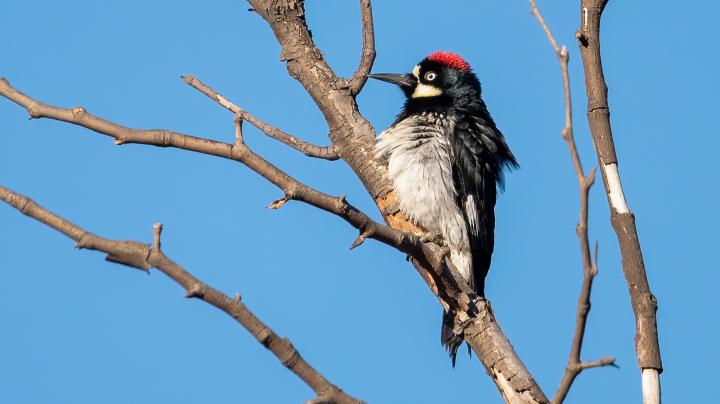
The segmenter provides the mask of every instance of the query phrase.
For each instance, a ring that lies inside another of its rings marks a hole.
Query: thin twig
[[[531,13],[536,17],[547,37],[551,45],[556,53],[560,53],[560,49],[555,39],[540,12],[535,0],[529,0],[531,8]]]
[[[288,339],[280,337],[251,312],[239,298],[234,299],[209,286],[191,274],[181,266],[170,259],[162,252],[160,243],[162,224],[153,225],[153,242],[151,247],[138,241],[113,240],[107,239],[86,231],[65,219],[45,209],[27,197],[0,186],[0,199],[4,201],[24,214],[41,222],[75,240],[78,248],[90,249],[106,253],[109,260],[144,270],[156,268],[186,290],[186,296],[197,298],[223,311],[237,321],[263,345],[275,355],[280,362],[308,385],[317,395],[325,398],[326,402],[342,404],[357,404],[362,402],[345,393],[328,380],[307,362]]]
[[[329,146],[325,147],[312,144],[287,133],[275,127],[264,122],[238,106],[229,102],[221,96],[217,101],[226,108],[233,112],[239,118],[250,123],[268,136],[281,142],[297,150],[310,157],[318,158],[333,161],[339,159],[337,147],[333,146]],[[192,86],[194,81],[198,79],[191,75],[187,75],[181,77],[186,83]]]
[[[243,131],[243,124],[244,120],[243,119],[240,115],[236,114],[234,119],[235,131],[235,146],[238,146],[243,144],[244,142]]]
[[[532,11],[546,35],[558,58],[561,67],[565,110],[565,124],[561,132],[561,136],[567,144],[577,178],[579,190],[580,208],[580,216],[576,231],[579,241],[583,264],[583,280],[580,295],[578,299],[575,329],[567,366],[560,384],[551,403],[558,404],[564,401],[576,377],[586,368],[596,366],[614,365],[614,358],[610,357],[597,361],[581,362],[580,358],[586,327],[587,318],[590,310],[590,299],[594,277],[597,273],[597,265],[593,263],[589,243],[588,230],[589,192],[595,180],[595,168],[585,175],[582,164],[575,142],[573,133],[570,82],[568,69],[569,55],[566,46],[559,48],[535,1],[529,0]]]
[[[376,56],[373,21],[371,0],[360,0],[362,28],[362,54],[360,64],[358,68],[353,75],[349,84],[351,94],[356,95],[360,93],[366,82],[373,65]]]
[[[586,369],[596,367],[610,366],[618,368],[617,364],[615,362],[615,357],[607,357],[599,360],[589,361],[584,361],[579,363],[578,366],[583,369]]]

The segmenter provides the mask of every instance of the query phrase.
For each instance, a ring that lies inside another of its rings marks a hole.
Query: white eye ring
[[[434,72],[430,71],[431,72],[427,72],[424,77],[427,81],[433,81],[437,76],[438,75]]]

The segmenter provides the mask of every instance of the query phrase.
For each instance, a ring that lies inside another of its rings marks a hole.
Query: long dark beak
[[[383,73],[378,74],[369,74],[368,77],[383,81],[403,87],[408,88],[412,87],[416,84],[416,80],[414,76],[410,74],[401,74]]]

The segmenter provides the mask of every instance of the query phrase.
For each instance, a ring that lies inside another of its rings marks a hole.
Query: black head
[[[369,77],[392,83],[398,85],[407,97],[409,104],[438,105],[463,105],[479,99],[481,91],[480,83],[467,62],[458,55],[448,52],[434,52],[417,64],[411,73],[403,74],[371,74]]]

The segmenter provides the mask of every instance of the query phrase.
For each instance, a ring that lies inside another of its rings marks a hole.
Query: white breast
[[[460,209],[455,202],[456,194],[452,177],[452,153],[449,141],[444,134],[453,131],[453,121],[431,113],[418,116],[414,116],[400,122],[381,133],[375,148],[376,156],[388,162],[388,174],[390,178],[402,212],[415,224],[429,231],[440,234],[451,250],[450,260],[470,284],[471,282],[471,261],[466,226]]]

